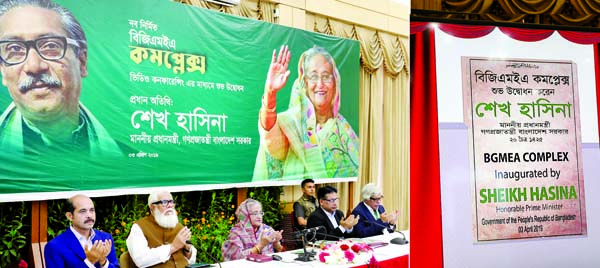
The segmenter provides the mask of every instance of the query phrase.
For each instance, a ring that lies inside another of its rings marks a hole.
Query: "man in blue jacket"
[[[47,268],[85,268],[89,267],[106,268],[111,268],[120,267],[118,262],[113,244],[113,240],[110,234],[97,230],[93,229],[96,218],[94,205],[92,201],[89,197],[82,195],[76,195],[67,200],[67,209],[66,216],[71,222],[71,226],[47,244],[44,251],[44,257]]]
[[[383,197],[381,189],[373,183],[371,183],[364,186],[361,192],[362,201],[356,206],[352,212],[353,215],[360,216],[360,220],[355,227],[355,235],[360,238],[373,236],[383,234],[385,230],[392,233],[395,229],[395,223],[400,211],[395,211],[392,213],[386,213],[384,206],[382,205]]]

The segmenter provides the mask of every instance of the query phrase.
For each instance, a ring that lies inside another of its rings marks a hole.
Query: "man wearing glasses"
[[[361,238],[383,234],[385,232],[394,232],[396,220],[399,214],[399,210],[392,213],[387,214],[383,205],[382,206],[383,196],[381,189],[373,183],[370,183],[363,186],[361,193],[363,200],[353,209],[352,214],[362,218],[355,227],[356,236]]]
[[[81,152],[92,156],[121,155],[119,147],[100,123],[79,101],[82,87],[82,78],[87,76],[87,47],[86,38],[81,26],[70,11],[48,0],[8,0],[0,3],[0,69],[2,81],[13,101],[0,116],[0,147],[3,152],[14,153],[21,155],[55,155],[55,153],[66,153]]]
[[[336,241],[345,238],[354,237],[353,229],[361,217],[352,215],[351,215],[344,219],[344,213],[337,209],[338,201],[337,189],[331,186],[326,186],[318,189],[317,196],[320,203],[320,208],[318,208],[308,217],[307,228],[313,228],[321,226],[325,227],[326,231],[322,230],[317,233],[316,238],[320,240],[329,240]]]
[[[148,205],[152,214],[145,217],[133,224],[129,235],[126,241],[127,247],[129,251],[121,257],[121,262],[127,262],[131,264],[131,259],[135,265],[130,267],[185,267],[190,264],[195,263],[197,251],[192,245],[186,242],[191,239],[191,231],[180,223],[175,208],[175,202],[169,192],[156,192],[149,195]]]

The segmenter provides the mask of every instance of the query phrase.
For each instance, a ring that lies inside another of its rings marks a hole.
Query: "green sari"
[[[316,116],[313,104],[307,96],[306,89],[297,79],[294,84],[288,109],[277,115],[277,124],[274,128],[278,125],[289,141],[289,146],[285,160],[276,159],[270,155],[265,144],[266,131],[259,125],[261,140],[254,171],[253,181],[274,180],[288,180],[309,178],[343,178],[356,177],[358,173],[359,153],[358,155],[359,142],[358,137],[346,119],[339,112],[340,99],[339,85],[333,101],[333,117],[329,119],[323,125],[317,125]]]

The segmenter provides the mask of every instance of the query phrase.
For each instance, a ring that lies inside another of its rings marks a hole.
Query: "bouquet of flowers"
[[[324,245],[321,250],[318,256],[319,257],[319,261],[328,264],[370,264],[377,263],[373,255],[373,250],[367,243],[355,243],[350,240],[346,241],[339,241],[335,243]]]

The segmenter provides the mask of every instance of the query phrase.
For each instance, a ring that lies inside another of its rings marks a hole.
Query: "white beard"
[[[155,219],[159,226],[163,227],[164,228],[173,228],[177,225],[178,221],[178,218],[176,213],[174,213],[170,215],[165,215],[161,214],[159,210],[155,209],[153,214]]]

